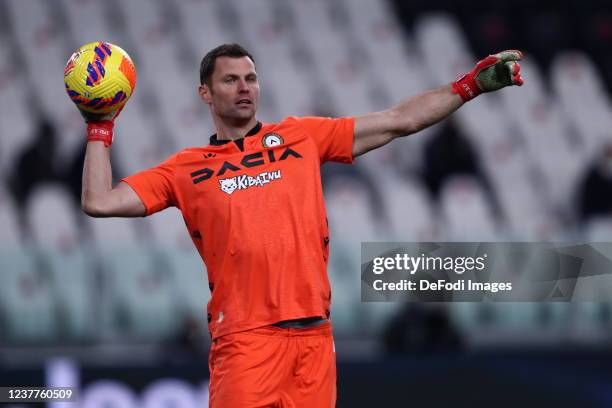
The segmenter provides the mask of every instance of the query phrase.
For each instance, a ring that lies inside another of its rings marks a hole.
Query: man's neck
[[[242,138],[252,129],[256,126],[257,122],[256,118],[252,117],[251,119],[245,122],[239,123],[227,123],[219,118],[215,118],[214,120],[217,133],[217,140],[236,140]]]

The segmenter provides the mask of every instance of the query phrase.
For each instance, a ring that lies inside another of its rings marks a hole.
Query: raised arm
[[[112,173],[110,157],[110,146],[112,142],[112,135],[114,118],[94,121],[88,118],[88,141],[83,171],[81,205],[84,212],[93,217],[137,217],[145,215],[145,206],[130,186],[125,183],[120,183],[113,189],[112,184]]]
[[[397,137],[410,135],[438,122],[445,118],[460,107],[467,101],[472,99],[481,93],[494,91],[509,85],[522,85],[523,81],[520,75],[520,66],[518,62],[522,57],[522,52],[515,50],[510,50],[491,55],[477,63],[476,67],[453,83],[443,87],[423,93],[405,100],[394,106],[384,111],[367,114],[356,118],[353,148],[353,156],[355,157],[386,144]]]

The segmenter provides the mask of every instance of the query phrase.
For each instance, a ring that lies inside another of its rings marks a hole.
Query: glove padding
[[[79,110],[84,119],[87,124],[87,138],[88,142],[93,141],[103,141],[106,148],[111,147],[113,140],[114,121],[118,116],[123,108],[122,106],[119,110],[108,113],[97,114]]]
[[[521,86],[523,83],[520,73],[520,65],[518,61],[523,57],[522,52],[518,50],[507,50],[490,56],[478,62],[473,70],[465,74],[453,83],[453,93],[459,94],[464,101],[469,101],[482,93],[494,91],[504,87],[514,85]]]

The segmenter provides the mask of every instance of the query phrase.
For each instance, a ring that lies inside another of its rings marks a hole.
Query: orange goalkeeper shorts
[[[327,322],[319,326],[308,328],[280,328],[273,325],[223,336],[213,341],[209,357],[210,379],[210,408],[262,408],[266,407],[285,408],[291,407],[326,408],[335,407],[336,399],[336,361],[331,324]]]

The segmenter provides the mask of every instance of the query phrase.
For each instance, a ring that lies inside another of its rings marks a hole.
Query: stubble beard
[[[221,117],[224,122],[231,124],[234,126],[241,126],[246,124],[254,118],[256,111],[255,107],[252,109],[244,110],[234,109],[230,109],[219,116]]]

